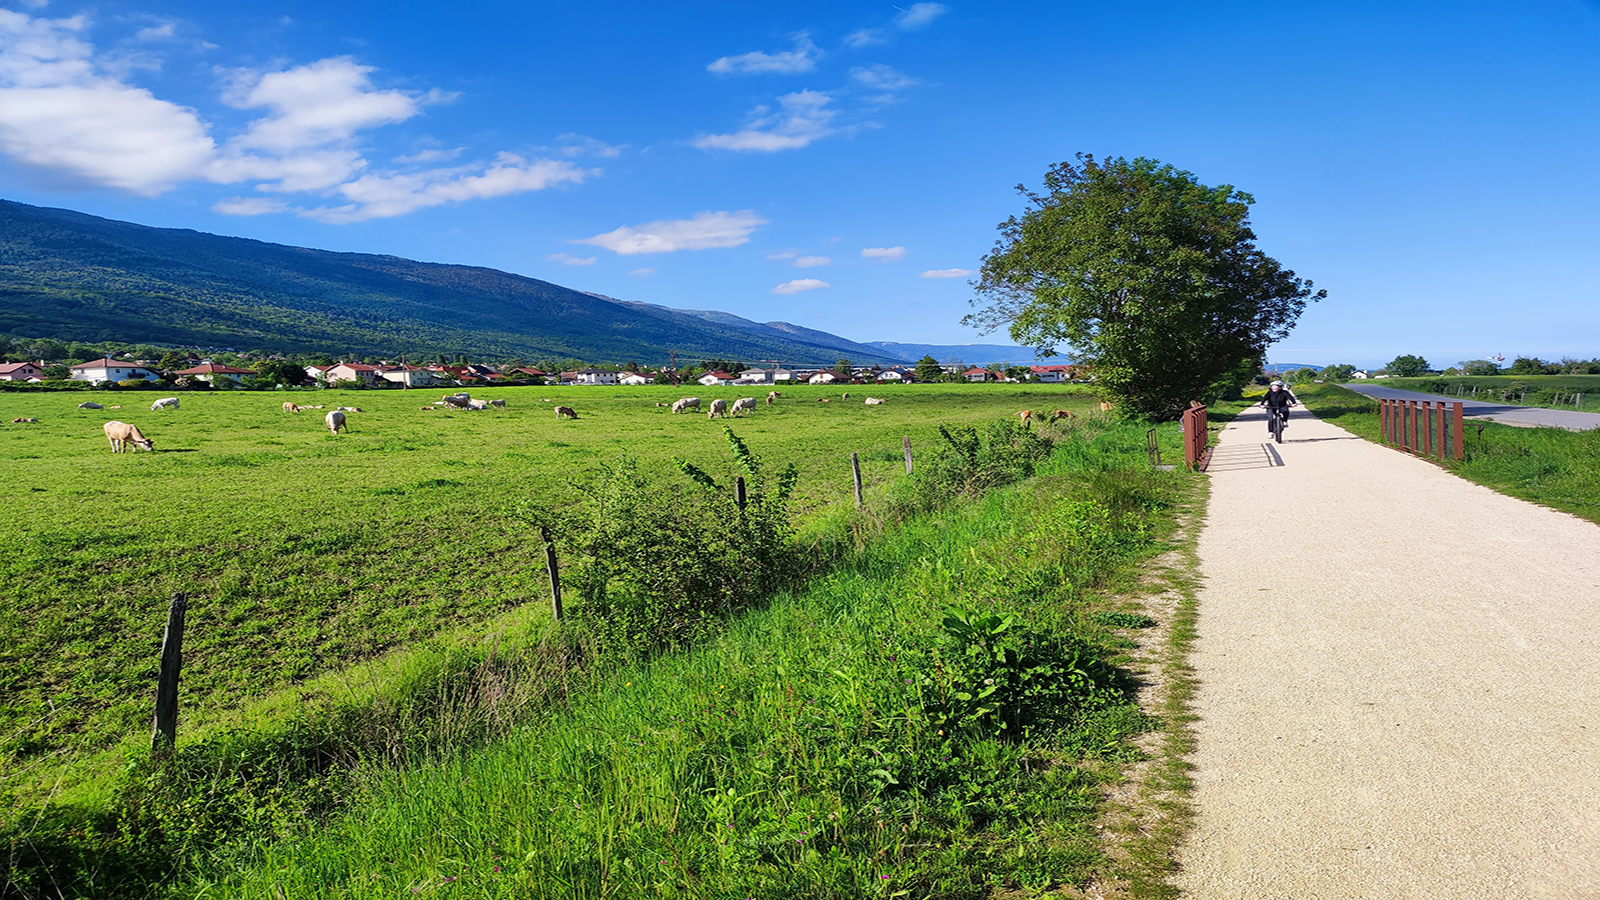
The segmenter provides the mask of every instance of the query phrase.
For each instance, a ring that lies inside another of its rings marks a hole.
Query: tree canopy
[[[918,380],[924,382],[934,382],[940,380],[943,373],[938,361],[931,355],[925,355],[916,365],[916,375]]]
[[[1385,367],[1387,374],[1396,377],[1414,377],[1426,374],[1430,371],[1429,363],[1425,358],[1415,355],[1408,354],[1398,356]]]
[[[962,321],[988,332],[1007,325],[1011,339],[1053,356],[1057,344],[1067,344],[1126,412],[1160,418],[1174,418],[1194,399],[1209,401],[1235,387],[1241,372],[1246,379],[1269,345],[1287,336],[1306,304],[1326,295],[1257,249],[1247,215],[1254,198],[1229,186],[1207,187],[1192,174],[1154,160],[1114,158],[1101,162],[1081,153],[1075,162],[1062,162],[1047,171],[1042,194],[1017,186],[1028,203],[1023,212],[1000,224],[1001,237],[983,261],[974,306],[980,308]]]

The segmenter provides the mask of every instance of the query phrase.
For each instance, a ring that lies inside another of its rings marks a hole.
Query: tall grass
[[[194,876],[171,889],[174,896],[388,897],[449,890],[482,897],[978,897],[999,890],[1085,883],[1104,863],[1092,823],[1103,785],[1134,752],[1123,738],[1156,725],[1127,701],[1127,676],[1110,667],[1120,640],[1104,616],[1111,590],[1137,575],[1136,561],[1163,548],[1172,504],[1189,488],[1186,474],[1148,472],[1141,427],[1112,426],[1094,435],[1068,435],[1035,480],[979,501],[921,514],[868,543],[833,571],[733,620],[722,636],[688,651],[642,659],[603,675],[549,716],[482,750],[398,772],[370,769],[353,782],[350,804],[261,846],[239,843],[181,863]],[[1010,716],[1040,690],[1056,691],[1056,708],[1027,720]]]
[[[1467,420],[1463,461],[1448,460],[1443,464],[1461,477],[1501,492],[1600,522],[1600,429],[1574,433],[1563,429],[1515,427],[1494,422]],[[1382,443],[1376,401],[1335,385],[1302,385],[1296,394],[1320,417],[1371,441]]]

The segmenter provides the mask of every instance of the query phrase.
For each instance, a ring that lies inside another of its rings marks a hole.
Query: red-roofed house
[[[255,371],[208,363],[173,372],[174,376],[186,376],[215,385],[219,377],[237,384],[246,376],[255,375]]]
[[[0,380],[19,381],[42,380],[43,374],[42,368],[31,362],[21,362],[17,363],[0,363]]]
[[[723,386],[731,384],[737,379],[735,375],[719,370],[717,371],[709,372],[699,378],[698,383],[707,386]]]
[[[367,385],[376,383],[378,379],[378,367],[366,364],[341,362],[325,370],[324,378],[329,384],[342,381],[352,381]]]
[[[1029,370],[1034,379],[1043,383],[1060,383],[1069,381],[1076,376],[1076,367],[1071,365],[1030,365]]]
[[[995,378],[995,374],[980,368],[972,368],[963,373],[963,378],[969,382],[987,382]]]

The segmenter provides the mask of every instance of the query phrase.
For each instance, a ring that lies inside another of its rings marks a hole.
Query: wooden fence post
[[[741,512],[746,509],[747,499],[746,483],[743,476],[738,476],[735,480],[735,502]]]
[[[911,445],[909,436],[903,436],[903,449],[905,462],[906,472],[909,476],[913,471],[913,461]]]
[[[545,554],[547,567],[552,593],[552,611],[553,619],[557,621],[561,620],[563,616],[563,609],[560,579],[556,550],[548,526],[540,525],[541,538],[545,543]]]
[[[186,615],[187,599],[183,592],[175,592],[171,599],[168,618],[162,642],[152,737],[152,754],[164,756],[175,747],[178,706],[178,693],[182,654],[182,642]]]
[[[862,479],[858,456],[857,452],[852,452],[850,457],[853,475],[855,502],[856,507],[859,508],[863,505],[863,496]]]
[[[1455,459],[1462,460],[1464,456],[1463,411],[1463,404],[1458,402],[1453,405],[1453,428],[1454,448],[1453,455]]]

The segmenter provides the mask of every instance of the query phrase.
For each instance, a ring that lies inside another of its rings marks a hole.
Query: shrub
[[[941,508],[959,498],[976,498],[989,490],[1031,477],[1039,464],[1050,455],[1054,442],[1046,435],[1008,419],[990,423],[981,434],[974,426],[938,426],[943,443],[926,462],[920,464],[911,477],[900,483],[890,501],[890,511],[897,519]]]

